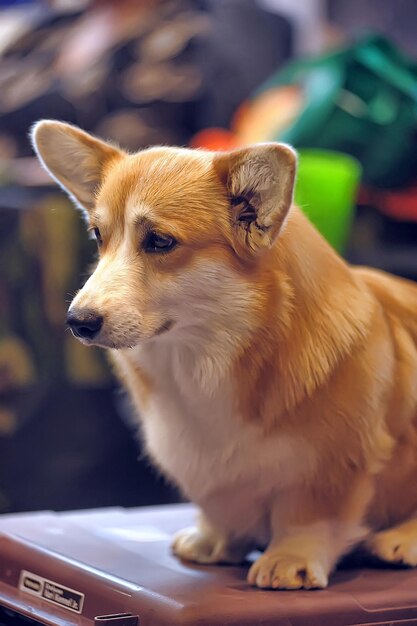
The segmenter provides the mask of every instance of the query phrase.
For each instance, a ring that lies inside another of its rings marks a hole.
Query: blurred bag
[[[310,147],[336,150],[355,156],[363,165],[365,183],[383,187],[390,187],[405,184],[417,175],[415,132],[417,127],[417,65],[403,55],[387,40],[379,36],[372,35],[362,39],[348,47],[318,58],[296,61],[272,78],[263,86],[262,91],[282,85],[303,83],[305,101],[304,108],[295,121],[276,138],[298,147]]]

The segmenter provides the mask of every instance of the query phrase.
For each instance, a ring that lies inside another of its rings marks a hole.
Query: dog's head
[[[287,146],[279,144],[263,144],[226,153],[216,153],[159,146],[131,155],[70,125],[54,121],[40,121],[33,129],[33,143],[42,164],[84,212],[89,230],[97,242],[99,258],[96,269],[72,302],[68,314],[68,321],[75,335],[85,343],[115,348],[127,348],[152,338],[172,335],[199,336],[203,330],[223,329],[225,324],[239,332],[239,326],[249,323],[251,291],[247,286],[257,267],[280,233],[292,202],[296,160],[294,152]]]

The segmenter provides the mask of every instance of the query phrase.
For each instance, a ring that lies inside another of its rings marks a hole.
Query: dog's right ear
[[[80,208],[89,211],[94,205],[96,191],[100,185],[105,168],[111,161],[120,157],[123,153],[118,149],[69,124],[52,120],[42,120],[35,124],[31,133],[32,144],[41,163],[48,172],[70,196]]]

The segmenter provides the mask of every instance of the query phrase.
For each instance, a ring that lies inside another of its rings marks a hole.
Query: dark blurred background
[[[84,348],[64,329],[65,312],[72,295],[82,283],[95,252],[76,211],[39,168],[28,141],[28,129],[40,117],[69,121],[134,151],[153,144],[191,145],[220,150],[258,141],[286,140],[300,150],[300,168],[296,199],[331,244],[350,261],[372,265],[417,280],[417,37],[417,3],[413,0],[125,0],[0,1],[0,512],[46,509],[58,510],[116,505],[128,506],[175,501],[179,496],[150,466],[143,456],[127,399],[116,385],[102,351]]]

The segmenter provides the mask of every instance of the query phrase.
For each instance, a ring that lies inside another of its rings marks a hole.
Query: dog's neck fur
[[[283,390],[283,409],[290,410],[306,396],[310,396],[318,386],[322,385],[341,360],[352,351],[353,347],[364,339],[375,304],[364,286],[356,277],[347,264],[338,257],[333,250],[322,238],[298,209],[293,209],[287,228],[276,245],[274,265],[281,274],[276,287],[281,290],[283,284],[287,284],[286,321],[270,340],[275,352],[270,357],[274,362],[273,371],[286,381]],[[309,258],[309,263],[305,264],[305,257]],[[271,328],[269,322],[263,328]],[[268,348],[264,342],[264,353]]]

